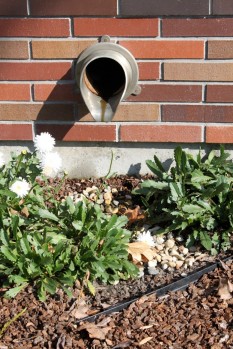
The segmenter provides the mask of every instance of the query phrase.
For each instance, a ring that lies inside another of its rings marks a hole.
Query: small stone
[[[184,262],[185,261],[179,260],[176,262],[176,269],[179,269],[183,266]]]
[[[161,245],[164,243],[164,238],[162,236],[158,236],[155,238],[156,242],[155,240],[156,244]]]
[[[169,239],[165,242],[165,246],[170,249],[172,249],[174,247],[175,243],[174,239]]]
[[[157,250],[161,251],[164,250],[164,245],[156,245],[155,248],[156,246]]]
[[[157,266],[157,260],[154,259],[148,262],[148,267],[153,267]]]
[[[117,188],[112,188],[111,192],[112,190],[112,193],[118,193],[118,192]]]
[[[138,278],[140,278],[144,276],[144,267],[140,267],[138,268],[139,270]]]
[[[188,248],[185,248],[184,246],[183,252],[182,250],[183,255],[187,255],[189,252]]]
[[[155,275],[159,274],[159,270],[157,268],[153,267],[148,267],[147,269],[149,274],[151,275]]]
[[[112,200],[112,193],[111,192],[108,192],[104,193],[104,200],[106,205],[110,205]]]
[[[116,206],[118,206],[119,205],[119,201],[115,200],[113,200],[113,204]]]
[[[171,268],[175,268],[176,266],[176,262],[172,261],[169,261],[168,264]]]
[[[97,195],[95,193],[91,193],[89,197],[92,201],[96,202],[97,198]]]
[[[95,202],[97,202],[98,205],[99,203],[99,205],[105,202],[104,201],[103,199],[99,199]]]
[[[193,267],[193,265],[195,261],[196,260],[192,257],[186,260],[186,264],[191,267],[192,265]]]
[[[155,258],[158,262],[161,262],[162,258],[161,255],[157,254],[156,253]]]
[[[168,268],[168,264],[167,263],[163,263],[165,264],[162,264],[162,269],[165,270]]]

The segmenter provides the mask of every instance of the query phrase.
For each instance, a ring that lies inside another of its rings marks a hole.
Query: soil
[[[214,260],[214,257],[205,256],[194,263],[192,268],[172,272],[163,270],[156,276],[146,274],[136,280],[122,281],[116,285],[106,285],[95,283],[96,293],[95,297],[84,293],[78,280],[73,290],[73,298],[69,299],[62,290],[58,290],[55,296],[51,296],[44,302],[39,302],[33,289],[30,285],[13,299],[9,300],[0,297],[0,349],[55,348],[91,348],[95,349],[114,348],[166,348],[170,349],[181,348],[233,348],[233,263],[223,264],[213,272],[203,276],[196,284],[192,284],[183,292],[172,293],[158,299],[154,296],[142,296],[147,292],[153,290],[159,286],[167,284]],[[66,180],[57,198],[62,199],[68,195],[79,195],[88,187],[97,186],[101,191],[109,187],[117,189],[112,197],[117,203],[118,215],[141,205],[139,201],[131,196],[132,189],[136,187],[142,179],[131,177],[120,176],[106,180],[100,179],[79,180],[75,179]],[[136,296],[141,298],[130,305],[127,309],[111,315],[99,316],[94,323],[82,321],[85,316],[95,314],[114,304],[131,299]],[[228,298],[221,293],[221,284],[224,284]],[[109,212],[109,208],[103,204],[103,210]],[[15,320],[3,329],[9,320]],[[58,185],[58,181],[51,181],[54,186]],[[139,218],[137,224],[142,224]],[[17,314],[21,316],[14,319]],[[4,290],[0,288],[3,294]]]

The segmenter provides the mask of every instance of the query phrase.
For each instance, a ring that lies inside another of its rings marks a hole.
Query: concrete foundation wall
[[[174,158],[174,150],[177,144],[159,144],[149,143],[135,144],[127,143],[119,145],[112,143],[108,143],[103,146],[101,143],[91,143],[87,144],[72,142],[64,143],[59,141],[56,147],[56,151],[61,155],[63,163],[63,169],[67,171],[70,178],[78,178],[101,177],[106,176],[110,168],[111,160],[113,153],[113,159],[110,173],[137,175],[151,173],[147,167],[145,161],[153,159],[154,154],[162,161],[165,168],[169,168]],[[8,160],[12,151],[18,153],[24,149],[34,151],[33,142],[8,142],[6,143],[0,142],[0,149],[4,154],[6,160]],[[201,147],[203,156],[214,148],[218,154],[219,145],[211,146],[200,144],[180,144],[183,149],[193,154],[197,154]],[[233,145],[226,145],[225,148],[231,155],[233,159]]]

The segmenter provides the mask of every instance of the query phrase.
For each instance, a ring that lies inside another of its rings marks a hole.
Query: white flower
[[[60,156],[57,152],[53,152],[44,154],[43,155],[41,158],[41,166],[43,174],[49,177],[54,177],[61,171],[62,165],[62,160]]]
[[[149,246],[154,247],[155,245],[154,239],[153,238],[150,232],[151,231],[147,231],[145,232],[139,233],[139,235],[137,237],[137,241],[142,242],[144,242],[148,244]]]
[[[20,178],[17,180],[11,185],[10,190],[15,193],[16,193],[18,197],[22,198],[26,196],[28,193],[30,189],[30,185],[29,184],[25,179]]]
[[[52,151],[54,147],[55,143],[55,139],[47,132],[43,132],[39,135],[38,135],[35,137],[34,146],[37,152],[44,154]]]
[[[1,167],[5,164],[4,157],[3,153],[0,153],[0,167]]]

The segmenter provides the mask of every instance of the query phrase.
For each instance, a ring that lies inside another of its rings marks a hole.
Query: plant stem
[[[15,321],[26,312],[27,308],[24,308],[20,313],[16,314],[13,318],[6,322],[0,331],[0,338],[1,338],[3,334],[11,324]]]

